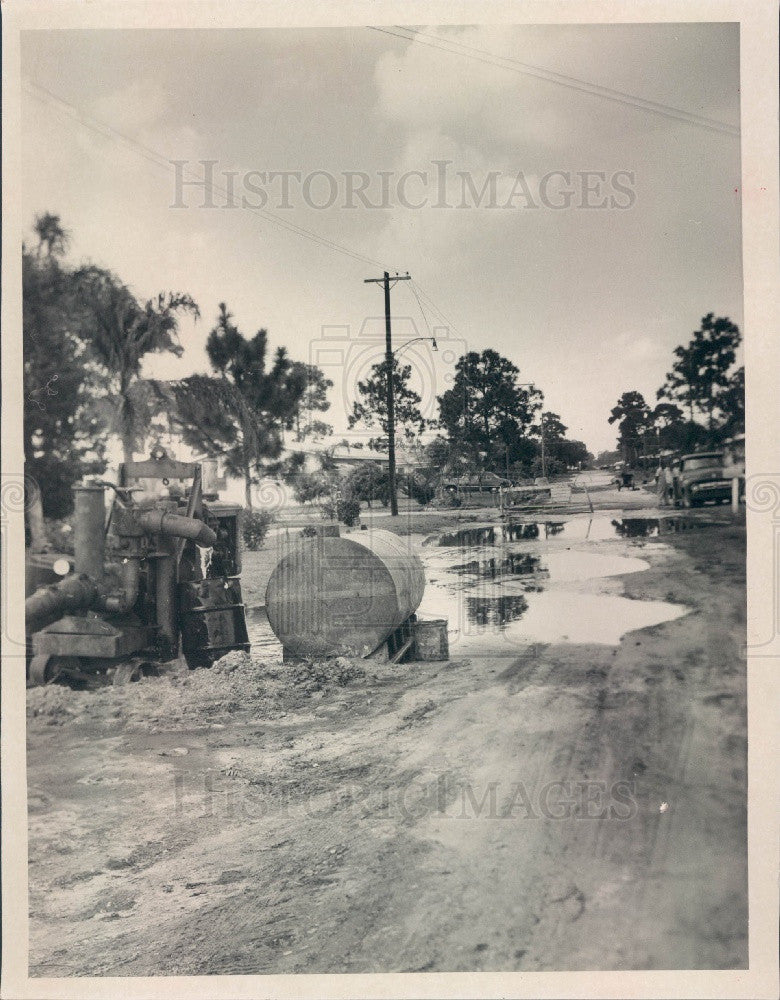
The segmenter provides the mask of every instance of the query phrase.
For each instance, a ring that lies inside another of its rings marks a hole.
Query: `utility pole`
[[[386,270],[382,278],[364,279],[364,283],[374,283],[383,284],[384,289],[386,344],[387,386],[388,441],[389,483],[390,499],[390,510],[391,516],[398,516],[398,509],[396,491],[395,432],[394,423],[393,355],[391,333],[390,290],[390,281],[411,280],[408,272],[405,276],[395,275],[392,279]]]

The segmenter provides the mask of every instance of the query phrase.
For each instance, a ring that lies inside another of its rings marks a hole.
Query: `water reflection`
[[[475,558],[465,563],[453,565],[450,569],[460,574],[470,574],[493,579],[499,578],[506,575],[528,575],[538,572],[543,569],[540,557],[529,553],[508,553],[502,557],[491,557],[484,559]]]
[[[689,609],[663,601],[634,600],[598,589],[586,590],[588,581],[647,570],[650,563],[609,546],[598,548],[576,543],[601,542],[619,539],[639,539],[714,523],[697,517],[617,517],[612,512],[593,517],[473,526],[428,537],[421,555],[428,571],[432,570],[419,612],[421,617],[447,617],[451,650],[470,654],[504,655],[531,642],[551,642],[616,644],[626,632],[680,617]]]
[[[563,533],[566,527],[566,522],[532,522],[528,523],[509,523],[460,529],[453,532],[447,532],[428,540],[429,544],[434,542],[441,547],[474,547],[492,545],[502,542],[519,541],[532,541],[553,537]]]
[[[439,535],[437,545],[445,547],[468,547],[494,545],[497,537],[501,538],[502,526],[490,526],[460,529],[454,532],[449,532]]]
[[[464,605],[467,619],[470,623],[482,627],[504,628],[508,623],[519,620],[528,609],[528,603],[523,595],[503,595],[498,597],[478,597],[466,596]]]
[[[629,518],[611,521],[617,536],[630,538],[643,537],[649,537],[707,527],[727,525],[729,522],[721,520],[698,519],[693,517],[666,517],[662,518]]]
[[[728,521],[688,515],[674,515],[658,517],[634,517],[616,518],[605,515],[598,515],[591,518],[573,518],[567,521],[513,522],[485,526],[465,528],[432,537],[425,543],[442,547],[474,547],[495,545],[504,542],[536,541],[562,537],[568,540],[601,541],[613,538],[644,538],[719,525],[729,525]]]
[[[639,537],[648,537],[659,534],[659,520],[647,518],[631,518],[633,519],[612,520],[612,524],[615,529],[616,534],[620,537],[634,538]]]
[[[544,526],[538,523],[510,524],[502,525],[502,536],[503,540],[511,541],[534,540],[538,539]]]

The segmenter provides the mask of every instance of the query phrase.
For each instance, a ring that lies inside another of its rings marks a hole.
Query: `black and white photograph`
[[[227,977],[398,975],[389,995],[531,996],[533,973],[665,973],[667,987],[589,985],[588,975],[550,996],[774,996],[748,874],[777,894],[769,859],[747,854],[766,817],[747,808],[763,771],[753,766],[752,706],[770,705],[780,625],[748,610],[748,543],[777,605],[780,480],[745,431],[765,424],[757,402],[778,361],[746,297],[755,213],[777,218],[777,181],[744,159],[746,36],[738,16],[686,17],[583,16],[583,3],[552,20],[513,6],[457,8],[352,7],[350,17],[276,14],[232,23],[229,4],[204,9],[118,3],[102,23],[83,3],[70,23],[16,4],[18,49],[3,71],[19,78],[4,108],[5,206],[3,299],[17,297],[16,324],[3,323],[3,671],[21,741],[4,745],[4,793],[19,808],[12,875],[4,826],[4,922],[26,927],[20,996],[115,995],[159,978],[167,996],[234,996]],[[304,994],[291,982],[253,995],[347,996],[333,980]],[[707,992],[685,973],[740,973]],[[504,989],[480,984],[472,974],[518,974]]]

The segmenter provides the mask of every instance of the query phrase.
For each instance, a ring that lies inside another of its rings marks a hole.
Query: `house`
[[[350,470],[363,464],[372,462],[386,468],[388,464],[388,456],[386,451],[379,451],[364,445],[358,446],[345,440],[329,447],[315,447],[308,445],[289,449],[304,453],[307,457],[306,468],[317,466],[317,457],[325,451],[330,455],[340,475],[347,475]],[[408,472],[422,467],[427,464],[422,451],[396,447],[396,470]]]

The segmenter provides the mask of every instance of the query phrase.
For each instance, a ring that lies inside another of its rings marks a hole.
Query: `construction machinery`
[[[61,676],[82,680],[99,670],[112,673],[115,685],[138,679],[182,655],[190,667],[207,666],[230,650],[249,650],[245,611],[241,596],[240,507],[219,502],[213,494],[204,495],[201,465],[173,460],[159,447],[148,460],[121,464],[117,484],[91,480],[74,487],[74,568],[59,583],[38,589],[26,601],[26,629],[29,649],[28,676],[30,684],[46,684]],[[109,515],[106,519],[107,490],[112,492]]]

